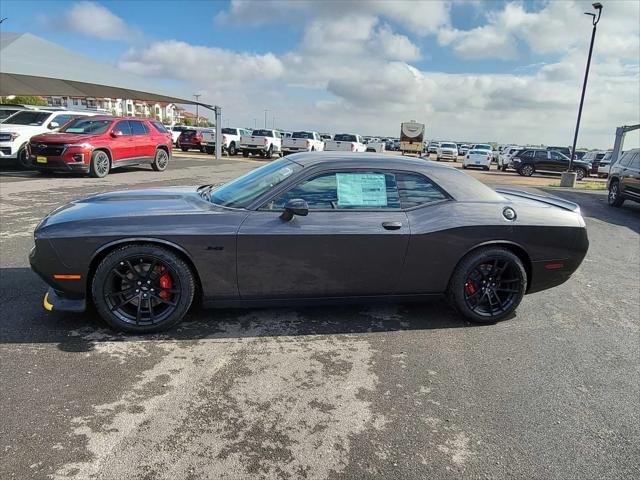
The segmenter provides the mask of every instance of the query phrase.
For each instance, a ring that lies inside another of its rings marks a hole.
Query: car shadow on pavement
[[[0,300],[2,307],[0,319],[0,344],[21,343],[57,343],[59,349],[71,352],[84,352],[92,350],[97,342],[116,341],[149,341],[252,338],[263,337],[376,333],[381,332],[454,328],[462,328],[474,326],[461,318],[443,300],[438,298],[425,303],[307,307],[301,308],[261,308],[205,309],[195,305],[181,323],[166,333],[143,335],[133,335],[116,332],[104,324],[91,307],[86,313],[48,312],[43,309],[43,296],[47,286],[28,268],[0,268]]]
[[[564,189],[560,190],[552,188],[536,188],[546,194],[559,197],[571,201],[580,205],[582,216],[592,218],[608,223],[629,228],[636,233],[640,233],[640,203],[638,203],[628,200],[619,208],[609,206],[607,200],[607,192],[603,191],[585,191]]]

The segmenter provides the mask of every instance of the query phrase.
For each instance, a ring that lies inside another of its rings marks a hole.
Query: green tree
[[[183,123],[182,121],[183,125],[188,126],[192,126],[192,121],[188,118],[184,118]]]
[[[5,97],[3,100],[5,104],[18,104],[29,105],[46,106],[47,102],[42,97],[36,96],[16,96],[10,99]]]

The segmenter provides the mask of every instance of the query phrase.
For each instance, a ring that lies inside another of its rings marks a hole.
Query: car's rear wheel
[[[110,170],[111,164],[109,157],[107,153],[101,150],[97,151],[94,151],[91,156],[89,173],[91,177],[98,178],[102,178],[107,176]]]
[[[451,303],[460,314],[472,322],[481,323],[493,323],[511,315],[520,303],[527,287],[527,277],[525,269],[521,261],[514,253],[507,249],[499,247],[487,247],[475,251],[463,258],[456,268],[450,282],[448,294]]]
[[[181,149],[183,152],[187,152],[189,149],[186,147],[181,147]]]
[[[116,329],[136,333],[146,333],[162,331],[170,328],[179,322],[187,312],[192,302],[195,290],[193,273],[185,262],[169,250],[153,245],[128,245],[112,252],[101,261],[95,273],[92,284],[92,297],[97,310],[106,323]]]
[[[269,148],[265,154],[265,156],[266,158],[271,159],[273,155],[273,146],[269,146]]]
[[[533,175],[534,171],[535,171],[533,166],[531,165],[526,164],[521,166],[518,172],[521,175],[529,177]]]
[[[488,171],[489,169],[490,171],[490,166],[484,166],[483,169]]]
[[[153,170],[158,171],[163,171],[167,168],[169,161],[169,156],[167,152],[163,149],[157,149],[154,160],[152,164]]]
[[[588,176],[586,170],[582,168],[576,168],[575,171],[576,175],[576,179],[579,181],[583,180],[584,178]]]
[[[619,181],[615,180],[610,183],[608,198],[608,204],[614,207],[618,207],[622,206],[625,200],[622,196],[620,190]]]
[[[244,155],[242,156],[246,158],[249,157],[249,152],[245,150],[242,154]]]
[[[507,171],[507,167],[508,166],[504,165],[501,167],[501,171],[505,172]]]
[[[237,152],[236,148],[235,143],[231,142],[228,148],[228,155],[231,156],[235,156]]]

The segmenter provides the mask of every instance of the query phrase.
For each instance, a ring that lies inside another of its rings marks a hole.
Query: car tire
[[[518,173],[523,176],[529,177],[532,176],[535,170],[533,166],[528,164],[524,164],[526,165],[523,165],[519,168]]]
[[[111,168],[111,162],[109,157],[107,153],[101,149],[97,151],[93,151],[91,155],[89,173],[91,177],[96,178],[102,178],[106,177],[109,173]]]
[[[501,169],[501,171],[506,172],[507,170],[507,166],[502,166]]]
[[[249,152],[245,150],[245,151],[242,152],[243,157],[248,158],[249,156]]]
[[[436,156],[436,161],[440,162],[439,161],[441,160],[439,156]]]
[[[490,166],[486,166],[482,168],[485,170],[488,171],[490,170]]]
[[[622,196],[620,191],[619,180],[612,180],[609,187],[608,200],[608,204],[613,207],[621,207],[625,200]]]
[[[107,255],[99,264],[92,279],[91,292],[95,307],[102,319],[111,327],[118,330],[133,333],[150,333],[164,331],[179,323],[186,314],[192,303],[195,291],[195,279],[190,267],[179,257],[168,249],[150,244],[122,246]],[[146,288],[133,291],[137,287],[136,280],[142,285],[146,282],[151,282]],[[145,302],[146,311],[151,313],[142,319],[142,309]],[[170,282],[168,287],[162,283],[165,276],[169,276]],[[157,262],[151,274],[149,270],[153,262]],[[166,272],[162,275],[158,274],[158,268]],[[142,295],[148,295],[145,300]]]
[[[527,274],[520,258],[508,249],[500,247],[484,247],[471,252],[462,259],[457,266],[450,280],[447,295],[452,307],[461,315],[473,323],[494,323],[511,315],[519,305],[527,289]]]
[[[157,149],[154,159],[151,165],[154,171],[162,171],[166,170],[169,162],[169,155],[165,150],[160,148],[161,149]]]
[[[237,153],[235,142],[231,142],[228,148],[228,155],[231,156],[235,156]]]
[[[26,147],[23,147],[18,151],[17,158],[18,167],[21,169],[26,170],[31,169],[32,167],[29,160]]]
[[[265,156],[267,159],[271,159],[273,155],[273,146],[271,145],[265,154]]]
[[[579,181],[583,180],[586,177],[588,177],[588,174],[586,170],[582,168],[576,168],[575,171],[576,175],[576,179]]]
[[[185,147],[181,147],[182,152],[187,152],[189,149]]]
[[[468,167],[467,166],[463,164],[462,167],[463,169],[467,169]]]

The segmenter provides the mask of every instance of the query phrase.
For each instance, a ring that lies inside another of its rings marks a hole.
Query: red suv
[[[185,129],[179,136],[177,142],[182,151],[185,152],[191,149],[197,149],[204,153],[204,148],[202,145],[202,131],[199,129]]]
[[[171,157],[172,136],[160,122],[154,120],[125,118],[106,116],[92,116],[75,119],[61,127],[59,131],[33,136],[27,146],[30,164],[38,171],[64,171],[87,172],[93,177],[105,177],[112,168],[144,164],[150,164],[155,171],[165,171]]]

